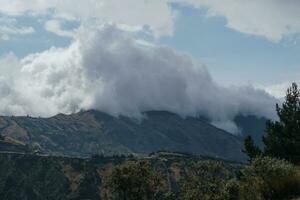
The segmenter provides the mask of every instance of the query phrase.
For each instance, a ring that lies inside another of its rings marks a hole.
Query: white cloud
[[[22,35],[27,34],[31,34],[35,32],[35,29],[32,27],[23,27],[7,26],[0,26],[0,32],[3,34],[20,34]]]
[[[0,62],[0,69],[5,72],[0,82],[0,89],[6,92],[0,92],[0,114],[26,114],[47,116],[62,112],[66,113],[75,112],[81,109],[88,109],[92,108],[107,112],[114,115],[120,115],[139,116],[142,111],[153,110],[168,110],[184,116],[201,114],[209,117],[219,124],[223,124],[232,129],[232,124],[228,123],[239,113],[270,117],[274,116],[274,104],[276,100],[263,91],[255,89],[250,86],[246,87],[226,88],[217,85],[212,79],[206,68],[188,56],[166,47],[145,45],[113,26],[107,25],[100,28],[90,27],[82,27],[76,35],[73,43],[68,48],[52,48],[42,53],[30,55],[20,61],[11,54]],[[15,67],[6,68],[11,65]]]
[[[256,88],[262,89],[269,93],[271,95],[279,99],[283,99],[285,97],[287,89],[292,86],[292,82],[288,81],[287,81],[276,84],[262,85],[257,85]],[[299,82],[298,85],[300,85]]]
[[[0,17],[0,40],[10,40],[11,36],[14,35],[26,35],[31,34],[35,32],[35,30],[33,27],[29,26],[25,27],[26,26],[20,26],[18,25],[16,20],[12,18],[4,17]]]
[[[220,16],[225,17],[227,22],[226,26],[240,32],[255,36],[264,37],[271,41],[277,42],[282,40],[285,37],[290,37],[300,32],[300,0],[253,0],[249,1],[241,0],[121,0],[50,0],[1,0],[0,13],[12,16],[23,15],[27,13],[34,15],[40,15],[52,13],[54,18],[60,18],[68,20],[75,20],[84,21],[92,19],[97,19],[107,23],[111,23],[120,24],[130,30],[139,30],[144,27],[148,27],[155,37],[173,34],[175,21],[178,11],[171,6],[172,3],[179,3],[192,6],[198,8],[208,8],[208,17]]]
[[[226,18],[228,27],[240,32],[256,36],[264,37],[272,41],[277,42],[281,40],[285,37],[289,37],[300,33],[300,14],[299,10],[300,6],[300,0],[253,0],[249,1],[241,0],[176,0],[179,2],[202,8],[204,7],[208,8],[208,17],[218,16],[222,16]]]
[[[63,30],[62,27],[61,22],[58,20],[50,20],[45,23],[45,28],[46,30],[55,34],[59,36],[66,37],[72,37],[74,36],[74,32],[72,31],[67,30]]]
[[[119,24],[132,30],[137,28],[147,26],[156,38],[165,35],[172,35],[174,27],[174,20],[176,16],[176,12],[172,10],[170,6],[163,0],[153,0],[149,1],[133,0],[125,0],[121,2],[118,0],[55,0],[51,1],[47,0],[1,0],[0,14],[1,13],[12,16],[23,15],[27,13],[38,15],[48,14],[53,12],[54,18],[62,18],[66,20],[75,20],[84,21],[92,19],[97,19],[107,23],[109,22]]]

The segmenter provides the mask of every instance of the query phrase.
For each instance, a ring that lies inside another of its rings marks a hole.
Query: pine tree
[[[262,151],[260,150],[258,146],[255,145],[253,140],[251,136],[250,136],[246,137],[246,138],[244,142],[244,148],[243,152],[248,156],[250,160],[248,161],[250,161],[255,158],[261,155],[262,155]]]
[[[294,163],[300,163],[300,92],[296,83],[293,83],[291,87],[287,91],[286,95],[285,100],[281,107],[277,103],[276,109],[279,121],[268,121],[266,125],[266,136],[263,137],[263,141],[265,146],[264,153],[265,155],[279,158],[287,160]]]

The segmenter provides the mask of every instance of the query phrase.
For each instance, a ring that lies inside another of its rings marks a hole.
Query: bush
[[[268,188],[265,183],[261,178],[257,177],[250,177],[246,181],[241,184],[240,183],[239,189],[238,200],[265,200],[269,199],[268,194]]]
[[[113,196],[117,199],[139,200],[146,199],[144,200],[152,199],[158,195],[162,188],[162,182],[161,175],[152,168],[148,162],[139,161],[137,162],[129,162],[113,168],[112,170],[106,178],[105,187],[112,192]]]
[[[294,197],[300,196],[300,176],[299,169],[295,166],[288,162],[283,160],[280,160],[268,157],[254,159],[251,165],[244,170],[244,180],[242,180],[240,188],[240,199],[253,199],[254,193],[257,200],[264,199],[270,199],[274,200],[287,199]]]
[[[239,200],[239,182],[235,179],[231,179],[225,183],[223,194],[224,194],[224,199],[227,200]]]
[[[225,180],[229,178],[229,173],[228,171],[221,162],[209,161],[202,161],[194,164],[191,171],[186,180],[182,186],[182,189],[179,196],[179,199],[184,200],[224,200],[224,194]]]

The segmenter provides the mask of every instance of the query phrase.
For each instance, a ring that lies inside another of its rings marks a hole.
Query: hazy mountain
[[[262,137],[265,133],[266,123],[267,119],[262,117],[250,116],[245,116],[239,115],[234,120],[240,130],[243,137],[245,137],[249,135],[252,136],[252,137],[256,144],[257,144],[262,147]]]
[[[60,114],[50,118],[12,117],[0,117],[0,133],[8,138],[12,138],[33,148],[46,153],[55,154],[61,154],[75,156],[89,156],[93,154],[103,154],[107,155],[136,153],[139,154],[146,154],[161,150],[165,150],[185,152],[233,160],[244,160],[245,157],[241,151],[243,143],[242,139],[223,130],[217,128],[198,118],[189,117],[184,119],[177,115],[172,113],[159,111],[153,111],[144,113],[144,118],[140,120],[126,117],[116,117],[94,110],[68,115]]]

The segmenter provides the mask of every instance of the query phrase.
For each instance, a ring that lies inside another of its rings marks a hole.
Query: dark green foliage
[[[226,182],[224,188],[223,194],[224,200],[239,200],[239,185],[240,183],[234,178],[235,179],[231,179]]]
[[[224,195],[225,181],[229,179],[230,174],[221,162],[216,162],[208,161],[206,162],[201,162],[195,163],[191,170],[182,187],[182,191],[180,192],[179,199],[182,200],[224,200]]]
[[[5,138],[1,133],[0,136],[0,140],[3,140],[1,141],[5,140]]]
[[[243,170],[244,176],[240,183],[239,194],[239,199],[244,200],[282,200],[295,198],[300,196],[300,182],[299,169],[287,161],[274,159],[275,158],[266,157],[262,158],[255,158],[249,167],[247,167]]]
[[[265,155],[285,159],[291,162],[295,163],[299,163],[300,159],[300,93],[297,86],[294,82],[291,87],[287,91],[285,101],[282,106],[276,105],[276,108],[279,119],[279,121],[268,121],[266,125],[266,135],[263,139],[265,146]]]
[[[162,180],[160,174],[153,169],[148,162],[139,161],[137,162],[130,162],[116,167],[112,169],[112,171],[107,178],[106,183],[106,187],[111,190],[116,199],[129,200],[151,200],[155,198],[159,192],[162,186]]]
[[[253,159],[250,166],[213,160],[204,160],[199,157],[167,153],[162,156],[158,155],[148,158],[118,158],[106,157],[94,159],[86,159],[14,154],[0,154],[0,200],[80,200],[84,199],[95,200],[101,199],[106,200],[146,200],[150,199],[161,200],[293,200],[300,196],[300,173],[299,168],[289,162],[267,157],[258,157]]]
[[[36,157],[34,161],[31,156],[18,156],[16,160],[12,158],[11,159],[7,159],[1,155],[0,160],[0,200],[13,200],[17,199],[32,200],[56,199],[60,200],[66,199],[69,191],[68,185],[68,181],[62,172],[60,166],[56,162],[49,159]]]
[[[101,199],[100,194],[100,192],[101,178],[100,178],[96,168],[90,168],[92,169],[87,169],[85,173],[84,171],[84,177],[82,181],[79,186],[79,197],[81,197],[77,200],[84,199],[88,199],[99,200]]]
[[[297,84],[293,83],[291,87],[287,91],[286,95],[285,100],[281,107],[277,103],[276,108],[279,121],[273,121],[269,120],[266,124],[266,134],[267,135],[263,136],[264,150],[263,152],[256,146],[250,136],[245,139],[244,144],[244,148],[243,152],[247,154],[250,159],[250,161],[254,158],[261,155],[275,157],[280,159],[284,159],[296,164],[300,164],[300,92],[298,88]]]
[[[250,136],[246,137],[246,138],[244,142],[244,148],[243,152],[249,157],[250,161],[255,158],[262,155],[262,151],[260,150],[258,146],[255,145],[253,140],[251,136]]]

